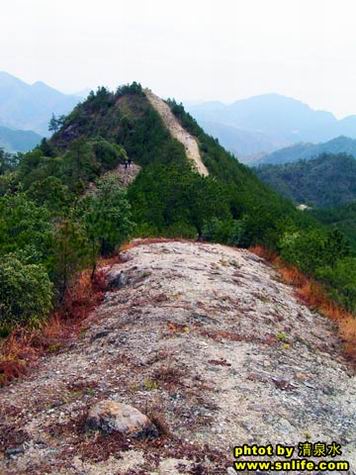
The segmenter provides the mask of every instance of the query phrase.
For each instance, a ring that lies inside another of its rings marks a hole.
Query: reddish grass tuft
[[[253,253],[265,259],[273,265],[276,269],[285,283],[292,285],[296,288],[296,296],[308,306],[319,311],[323,315],[329,318],[337,324],[340,336],[344,343],[343,347],[346,357],[356,364],[356,317],[331,300],[322,285],[312,279],[307,277],[295,267],[287,264],[275,253],[262,246],[255,246],[249,249]]]
[[[278,256],[275,252],[270,250],[263,246],[259,245],[255,245],[255,246],[249,248],[250,252],[251,252],[260,257],[265,259],[269,262],[273,262]]]

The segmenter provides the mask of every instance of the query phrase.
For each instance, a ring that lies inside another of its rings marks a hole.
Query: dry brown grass
[[[321,284],[306,276],[295,267],[287,264],[281,260],[276,253],[270,251],[262,246],[255,246],[249,249],[253,253],[265,259],[275,267],[284,282],[295,287],[297,297],[308,306],[319,311],[323,315],[329,318],[337,324],[339,330],[339,334],[343,341],[343,347],[346,357],[356,364],[356,317],[331,300],[326,291]]]
[[[91,280],[91,270],[86,270],[80,274],[73,286],[66,294],[61,308],[54,311],[48,320],[38,329],[32,329],[17,327],[11,333],[2,343],[0,347],[0,387],[25,373],[28,367],[34,364],[38,358],[46,352],[53,353],[58,351],[73,337],[79,333],[83,322],[89,314],[103,299],[105,284],[105,274],[100,270],[96,273],[95,278]]]

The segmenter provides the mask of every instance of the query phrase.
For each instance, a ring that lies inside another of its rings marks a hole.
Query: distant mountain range
[[[40,143],[42,136],[32,131],[15,130],[0,126],[0,148],[4,149],[8,152],[25,152],[32,149]]]
[[[330,112],[314,110],[307,105],[297,100],[277,94],[266,94],[237,101],[229,105],[218,102],[209,102],[193,105],[187,107],[192,116],[200,123],[227,148],[245,162],[283,147],[302,142],[318,143],[328,141],[341,135],[356,139],[356,114],[339,120]]]
[[[297,203],[310,205],[313,207],[335,207],[356,201],[356,159],[349,155],[343,154],[334,155],[330,154],[323,154],[316,158],[277,165],[264,165],[255,169],[257,176],[263,181],[281,194],[291,199]]]
[[[299,143],[296,149],[287,150],[287,154],[299,158],[304,158],[304,154],[313,153],[313,144],[330,140],[341,135],[356,139],[356,115],[338,121],[330,112],[316,111],[300,101],[276,94],[266,94],[237,101],[229,105],[218,102],[209,102],[189,105],[186,107],[208,133],[218,138],[221,144],[236,155],[242,161],[247,163],[262,159],[260,163],[272,163],[269,158],[264,156],[280,149]],[[48,123],[52,114],[58,115],[67,114],[89,93],[86,89],[75,95],[64,94],[40,81],[31,85],[5,72],[0,72],[0,126],[19,131],[32,131],[42,136],[49,136]],[[353,153],[353,145],[352,151],[343,149],[338,150],[332,149],[321,150],[334,153],[341,152]],[[284,152],[276,157],[277,163],[285,162]],[[19,147],[12,144],[13,151]],[[7,143],[5,139],[1,143]]]
[[[42,82],[37,82],[32,85],[28,84],[17,78],[5,72],[0,72],[0,125],[12,129],[29,131],[33,131],[42,136],[48,135],[48,123],[52,114],[60,115],[69,113],[81,98],[73,95],[66,95],[48,86]]]
[[[341,136],[327,142],[318,144],[304,143],[299,143],[276,151],[264,156],[258,160],[258,165],[263,164],[281,164],[289,162],[293,162],[301,159],[308,160],[325,153],[332,154],[344,153],[356,157],[356,140],[345,136]]]

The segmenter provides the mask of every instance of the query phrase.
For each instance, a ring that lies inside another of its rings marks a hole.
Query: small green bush
[[[197,231],[195,227],[192,225],[188,223],[182,222],[178,222],[171,225],[166,228],[163,234],[165,237],[172,238],[196,239],[197,235]]]
[[[238,220],[221,220],[217,218],[213,218],[213,219],[206,223],[203,229],[202,238],[208,241],[223,243],[230,245],[244,246],[245,242],[246,232],[246,222],[244,219]]]
[[[0,327],[10,324],[23,323],[37,324],[45,318],[51,309],[52,305],[53,286],[43,265],[27,264],[22,262],[14,255],[7,255],[2,257],[0,264]]]
[[[318,269],[316,274],[318,279],[320,279],[326,286],[332,299],[340,304],[349,311],[355,313],[356,311],[356,258],[348,257],[349,258],[340,259],[334,267],[326,266]]]

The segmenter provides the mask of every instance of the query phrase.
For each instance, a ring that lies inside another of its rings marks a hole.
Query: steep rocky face
[[[338,350],[339,344],[331,323],[296,300],[293,289],[281,283],[274,270],[248,251],[217,245],[183,242],[160,242],[137,245],[123,254],[123,263],[107,268],[108,286],[105,301],[89,319],[80,339],[53,356],[45,358],[30,375],[0,391],[0,445],[3,455],[0,465],[0,473],[97,474],[226,474],[228,465],[233,461],[231,449],[234,445],[279,443],[293,445],[306,440],[330,442],[334,440],[343,445],[343,456],[356,471],[356,382]],[[86,430],[86,422],[91,409],[104,399],[127,404],[148,415],[159,431],[159,436],[146,440]]]

